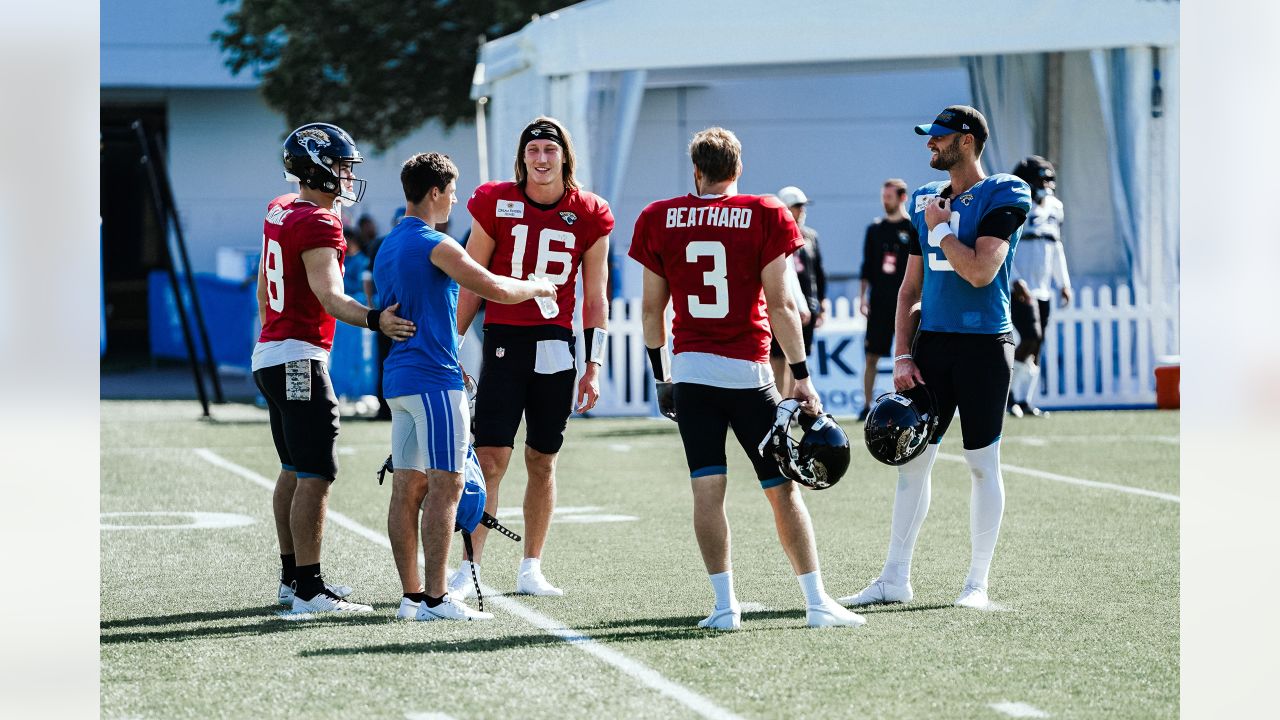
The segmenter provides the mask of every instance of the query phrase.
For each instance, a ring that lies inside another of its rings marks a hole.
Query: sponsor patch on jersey
[[[958,198],[958,202],[959,202],[967,207],[974,199],[974,195],[970,193],[966,193]]]
[[[573,225],[578,219],[575,213],[568,211],[560,211],[559,215],[564,222],[569,225]]]
[[[496,206],[496,216],[500,218],[523,218],[524,214],[524,203],[521,201],[498,200]]]
[[[923,211],[930,201],[937,197],[937,194],[930,194],[928,195],[919,195],[916,197],[915,212],[919,212]]]

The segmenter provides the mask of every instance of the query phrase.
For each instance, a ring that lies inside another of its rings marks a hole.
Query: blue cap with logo
[[[979,111],[972,107],[963,105],[952,105],[943,110],[931,124],[920,125],[915,127],[915,133],[919,135],[929,135],[937,137],[957,132],[972,134],[980,140],[985,141],[988,136],[988,126],[985,118]]]

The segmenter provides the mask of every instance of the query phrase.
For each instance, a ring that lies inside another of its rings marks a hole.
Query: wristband
[[[793,376],[795,380],[807,379],[810,376],[806,360],[802,360],[798,362],[789,364]]]
[[[946,236],[954,234],[948,223],[944,222],[937,224],[934,228],[929,231],[928,240],[929,245],[935,247],[939,247]]]
[[[659,347],[657,348],[647,348],[647,352],[652,373],[656,382],[670,382],[670,373],[664,348]]]
[[[608,335],[606,330],[598,328],[588,328],[585,333],[584,340],[587,358],[587,362],[593,363],[602,366],[604,361],[606,352]]]
[[[910,354],[903,354],[894,357],[894,362],[895,364],[900,361],[905,360],[912,360],[913,356]]]
[[[366,315],[366,324],[367,328],[375,331],[380,331],[380,326],[379,322],[380,310],[374,309],[370,309]]]

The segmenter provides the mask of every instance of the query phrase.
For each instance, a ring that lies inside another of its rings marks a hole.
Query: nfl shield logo
[[[505,348],[501,347],[496,349],[495,356],[498,358],[503,358],[505,355]]]

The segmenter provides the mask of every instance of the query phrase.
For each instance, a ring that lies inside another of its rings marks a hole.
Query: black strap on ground
[[[483,597],[475,568],[476,564],[473,561],[470,566],[473,582],[477,595],[477,600],[478,610],[484,612]],[[464,547],[467,557],[474,558],[474,554],[471,539],[471,534],[466,531],[461,531],[463,539]]]

